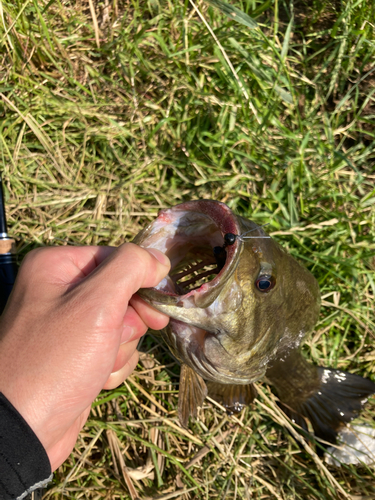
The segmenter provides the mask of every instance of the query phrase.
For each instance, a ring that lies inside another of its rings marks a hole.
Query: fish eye
[[[268,292],[275,286],[275,280],[272,276],[268,275],[264,275],[262,276],[261,276],[257,279],[255,284],[259,291],[267,293]]]
[[[237,235],[231,233],[227,233],[226,235],[225,233],[224,240],[226,245],[233,245],[235,242]]]

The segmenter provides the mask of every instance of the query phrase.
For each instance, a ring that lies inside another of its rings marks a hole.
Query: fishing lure
[[[270,236],[245,236],[248,234],[271,223],[266,223],[242,234],[238,235],[231,233],[226,233],[224,236],[224,242],[223,246],[217,246],[213,248],[213,251],[219,272],[224,267],[226,260],[227,256],[225,248],[234,244],[237,239],[242,242],[246,239],[256,239],[260,238],[269,240]],[[271,288],[268,286],[267,290]]]
[[[229,245],[233,245],[238,238],[241,242],[245,239],[254,239],[259,238],[268,239],[271,237],[267,235],[265,236],[244,236],[256,230],[265,226],[269,225],[271,223],[266,223],[242,234],[238,235],[232,233],[228,233],[224,235],[224,248]]]

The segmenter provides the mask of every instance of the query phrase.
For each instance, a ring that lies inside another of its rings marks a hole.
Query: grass
[[[266,0],[232,2],[243,14],[224,9],[220,2],[137,0],[72,1],[0,0],[0,146],[10,231],[17,238],[20,257],[36,245],[119,244],[129,240],[164,208],[189,199],[210,198],[226,202],[233,210],[260,223],[271,222],[269,232],[314,273],[320,284],[324,301],[320,320],[304,351],[316,364],[337,367],[375,379],[374,319],[375,269],[375,63],[374,4],[372,0],[317,2]],[[45,498],[100,499],[170,498],[199,499],[320,499],[335,498],[370,499],[375,497],[374,470],[363,466],[326,467],[309,444],[298,445],[291,435],[295,430],[277,410],[272,393],[262,384],[255,404],[236,417],[228,417],[220,407],[207,400],[199,418],[185,430],[177,422],[178,366],[152,333],[142,343],[143,354],[137,371],[119,389],[101,394],[69,460],[58,470]],[[369,405],[359,420],[373,425],[374,405]],[[252,18],[259,27],[250,28]]]

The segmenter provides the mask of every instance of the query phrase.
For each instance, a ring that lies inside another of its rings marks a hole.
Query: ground
[[[69,1],[3,0],[0,4],[0,116],[1,158],[10,232],[18,240],[19,260],[32,248],[43,245],[118,244],[131,240],[162,209],[190,199],[209,198],[225,202],[237,213],[262,224],[269,222],[268,231],[318,278],[323,298],[320,321],[304,349],[306,356],[319,365],[337,367],[375,380],[374,320],[375,264],[375,168],[374,113],[375,70],[374,4],[372,0],[319,2],[266,0],[234,0],[228,8],[218,0],[206,1]],[[262,383],[255,404],[234,418],[209,401],[186,430],[177,421],[178,366],[152,331],[143,341],[141,360],[137,370],[121,388],[100,394],[70,459],[58,470],[45,498],[98,499],[156,498],[213,499],[320,499],[333,498],[370,499],[375,497],[374,470],[363,466],[328,467],[317,455],[314,441],[298,445],[293,437],[294,429],[277,409],[272,391]],[[373,426],[374,401],[359,420]]]

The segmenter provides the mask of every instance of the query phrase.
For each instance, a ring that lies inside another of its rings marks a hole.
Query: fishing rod
[[[1,175],[0,176],[0,314],[2,314],[14,284],[17,275],[18,267],[15,252],[15,240],[8,235],[4,199],[3,187]]]

